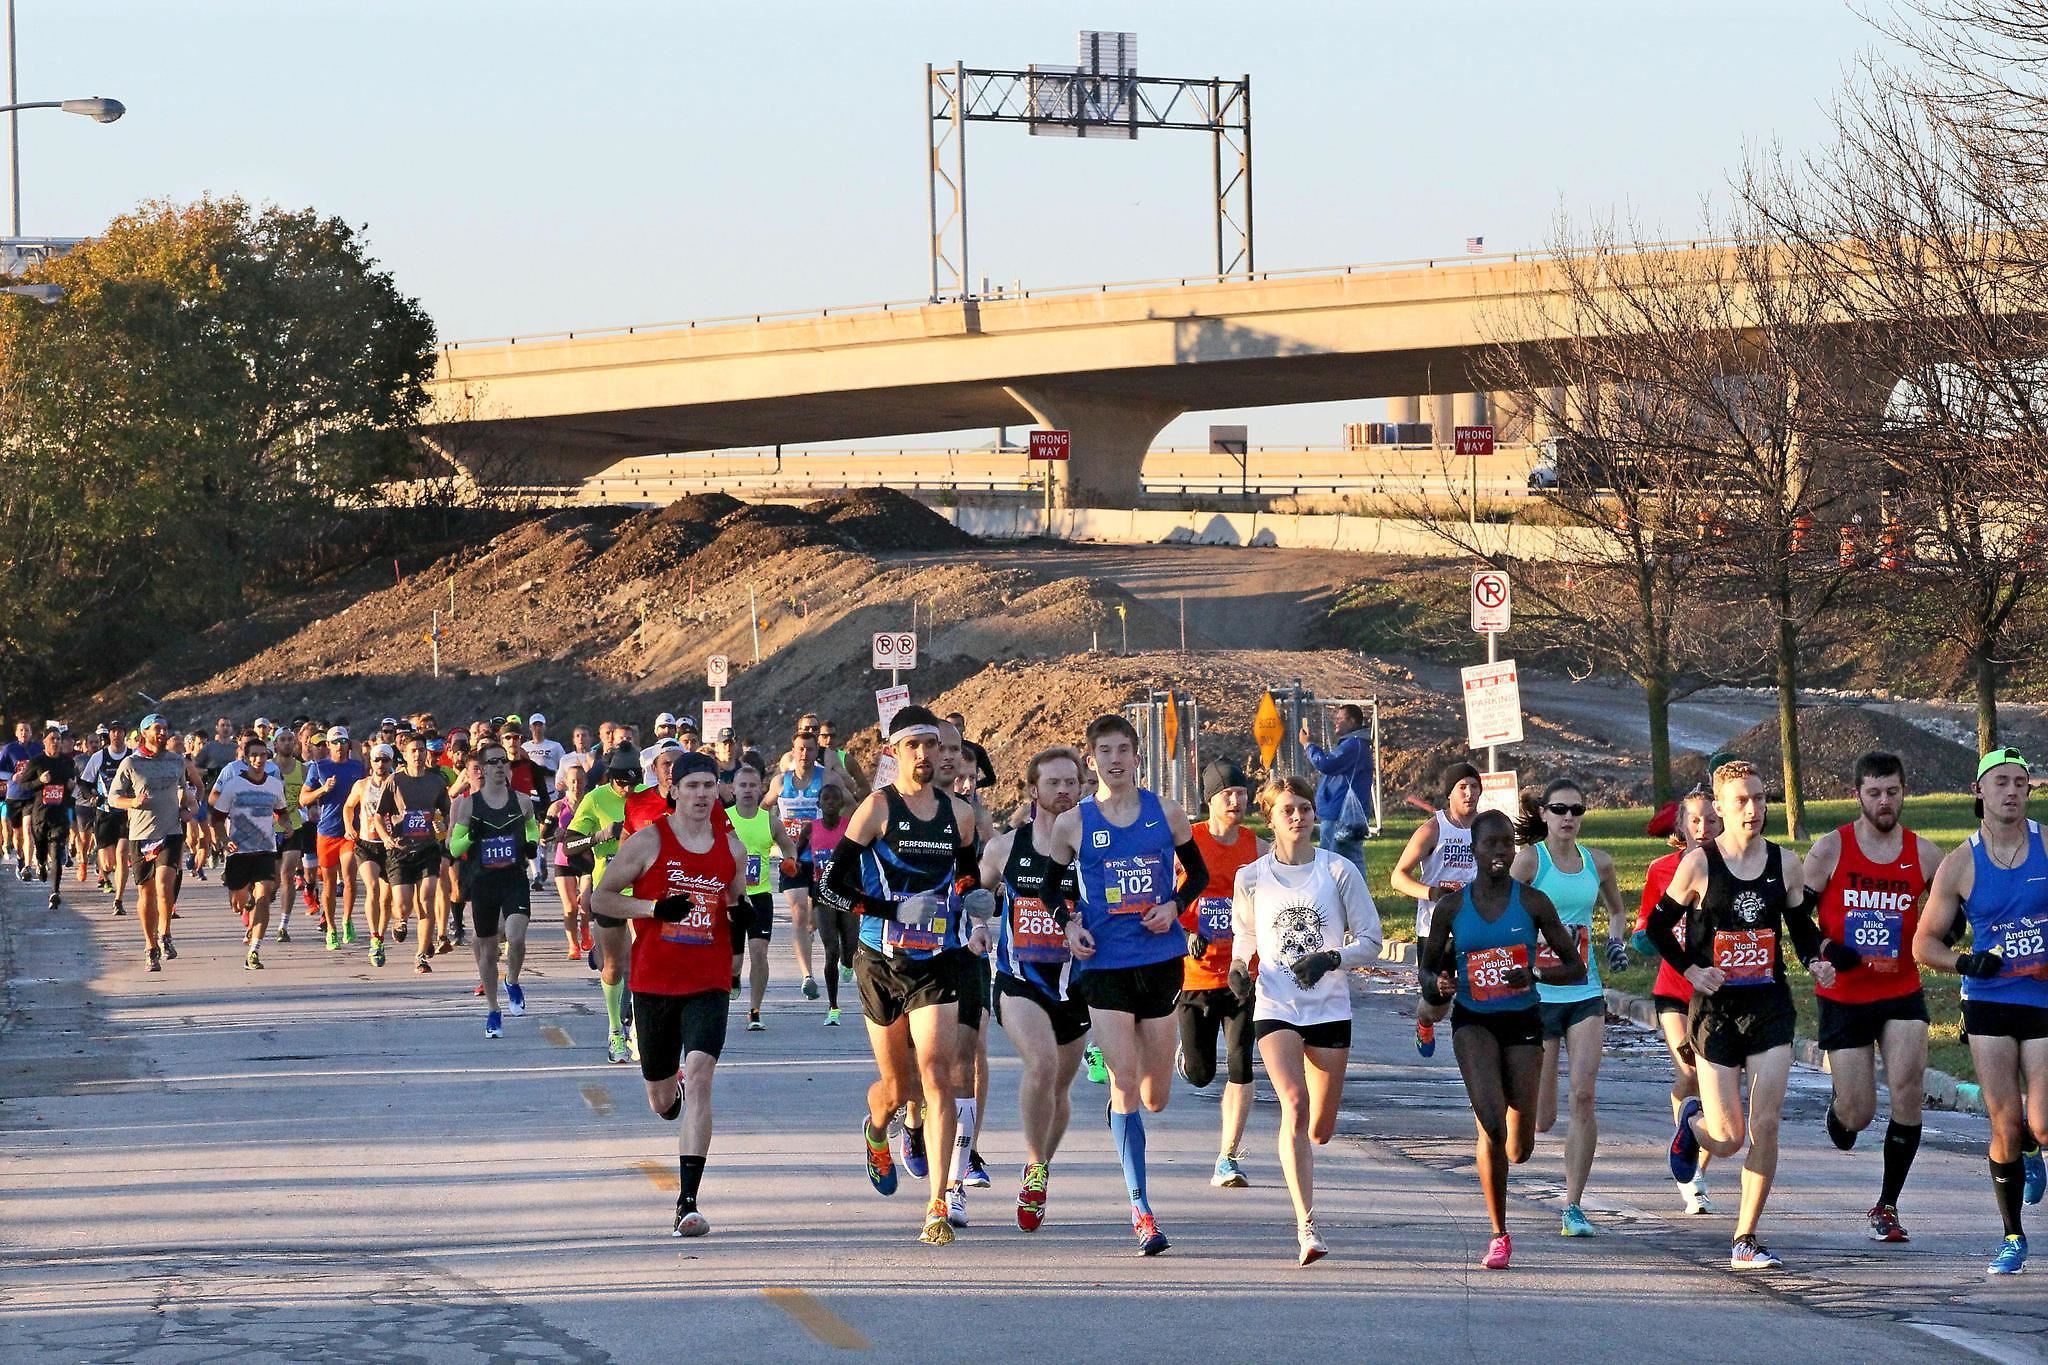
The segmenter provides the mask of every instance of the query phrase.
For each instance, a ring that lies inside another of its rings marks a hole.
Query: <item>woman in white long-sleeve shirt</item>
[[[1351,1036],[1352,1009],[1344,969],[1365,965],[1378,955],[1382,934],[1378,913],[1362,876],[1350,861],[1314,846],[1316,822],[1313,787],[1292,776],[1262,790],[1257,800],[1274,836],[1272,851],[1240,870],[1234,884],[1232,988],[1244,1000],[1253,992],[1252,963],[1257,961],[1254,1037],[1283,1109],[1278,1151],[1297,1215],[1300,1264],[1305,1266],[1328,1253],[1314,1223],[1311,1143],[1329,1143],[1341,1102]]]

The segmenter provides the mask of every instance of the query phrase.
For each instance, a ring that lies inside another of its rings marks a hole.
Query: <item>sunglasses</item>
[[[481,765],[485,767],[493,767],[491,766],[505,767],[509,767],[509,760],[501,758],[494,760],[487,759],[481,761]]]
[[[1550,814],[1559,816],[1580,817],[1586,813],[1587,807],[1583,804],[1574,804],[1552,803],[1544,807]]]

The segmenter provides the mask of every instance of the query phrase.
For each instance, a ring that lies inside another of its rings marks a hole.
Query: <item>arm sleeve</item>
[[[1333,857],[1333,874],[1339,893],[1347,934],[1351,941],[1338,950],[1339,966],[1346,968],[1365,966],[1377,959],[1382,944],[1382,929],[1376,906],[1364,881],[1350,863]]]
[[[1184,913],[1193,907],[1208,884],[1209,874],[1198,842],[1191,838],[1175,847],[1175,855],[1183,872],[1174,898],[1180,912]]]
[[[1663,959],[1677,972],[1682,974],[1696,964],[1690,961],[1685,948],[1676,936],[1676,928],[1687,913],[1689,907],[1667,895],[1662,895],[1649,915],[1645,927],[1652,944]]]
[[[460,860],[465,856],[471,845],[471,832],[467,821],[454,826],[449,835],[448,846],[452,856]]]
[[[859,867],[861,861],[870,850],[870,846],[844,838],[834,850],[827,882],[828,889],[838,894],[847,904],[864,915],[892,919],[895,908],[891,902],[868,894],[860,884]]]
[[[963,893],[982,887],[977,844],[956,845],[955,873],[954,886],[956,893]]]
[[[990,788],[996,785],[997,777],[986,748],[977,744],[974,749],[978,773],[976,789]]]
[[[1819,955],[1822,936],[1814,917],[1820,897],[1810,888],[1804,888],[1802,898],[1795,904],[1788,904],[1784,917],[1786,927],[1799,961],[1804,964]]]

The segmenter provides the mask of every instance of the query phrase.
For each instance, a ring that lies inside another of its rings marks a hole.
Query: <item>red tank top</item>
[[[1683,851],[1675,851],[1653,861],[1646,870],[1642,900],[1636,925],[1638,931],[1646,930],[1651,912],[1665,894],[1684,855]],[[1692,984],[1660,956],[1652,994],[1673,998],[1682,1003],[1689,1003],[1694,992]],[[1687,940],[1683,918],[1672,930],[1682,944]]]
[[[1862,1004],[1909,995],[1921,988],[1920,973],[1912,951],[1920,904],[1929,881],[1920,859],[1918,840],[1911,831],[1902,829],[1902,856],[1884,864],[1869,860],[1857,842],[1853,822],[1837,829],[1840,851],[1837,867],[1821,897],[1818,916],[1822,935],[1855,949],[1864,959],[1856,969],[1838,973],[1833,987],[1815,989],[1819,996],[1841,1003]]]
[[[1193,991],[1226,988],[1232,952],[1231,909],[1236,873],[1259,857],[1258,842],[1249,829],[1240,828],[1232,845],[1221,845],[1210,832],[1206,820],[1195,824],[1193,834],[1208,873],[1208,883],[1196,904],[1180,916],[1182,928],[1199,931],[1210,944],[1202,957],[1185,959],[1183,989]]]
[[[633,898],[651,903],[672,895],[688,895],[695,904],[691,913],[681,922],[669,923],[649,918],[632,919],[631,985],[638,992],[666,995],[687,995],[729,988],[733,952],[729,933],[727,892],[738,871],[727,837],[714,827],[712,849],[700,854],[683,847],[667,818],[655,822],[662,844],[651,867],[633,883]]]

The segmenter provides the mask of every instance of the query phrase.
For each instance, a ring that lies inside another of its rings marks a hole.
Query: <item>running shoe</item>
[[[1892,1243],[1910,1242],[1910,1237],[1900,1224],[1894,1206],[1878,1205],[1871,1209],[1868,1216],[1870,1240]]]
[[[1774,1270],[1782,1268],[1782,1261],[1766,1248],[1753,1236],[1745,1236],[1735,1240],[1731,1249],[1730,1266],[1732,1270],[1739,1271]]]
[[[345,945],[353,945],[356,937],[352,919],[345,919],[342,926],[341,942]]]
[[[47,905],[49,909],[55,909],[59,907],[60,903],[60,895],[56,891],[52,891],[47,898]]]
[[[519,983],[508,981],[505,986],[508,1008],[507,1012],[516,1017],[524,1015],[525,1011],[525,999],[523,990]]]
[[[945,1199],[934,1200],[928,1205],[926,1221],[919,1238],[921,1242],[931,1245],[946,1245],[955,1241],[954,1230],[947,1217],[947,1205]]]
[[[760,1010],[750,1010],[746,1027],[746,1031],[765,1031],[765,1026],[761,1019]]]
[[[1674,1179],[1682,1184],[1690,1183],[1698,1173],[1699,1142],[1690,1121],[1702,1111],[1701,1101],[1695,1096],[1688,1096],[1683,1103],[1669,1148],[1669,1166]]]
[[[924,1180],[928,1174],[928,1165],[923,1128],[904,1126],[901,1144],[902,1163],[907,1174],[917,1180]]]
[[[964,1188],[957,1183],[948,1187],[945,1197],[945,1213],[946,1221],[955,1228],[966,1228],[969,1224]]]
[[[885,1132],[878,1142],[873,1134],[868,1120],[863,1117],[863,1140],[868,1178],[876,1191],[883,1196],[893,1196],[898,1187],[898,1180]]]
[[[1987,1266],[1987,1273],[1993,1275],[2011,1275],[2021,1273],[2027,1260],[2028,1244],[2025,1235],[2006,1235],[1998,1252]]]
[[[600,955],[595,945],[586,938],[584,952],[589,969],[594,971],[600,968]]]
[[[483,984],[480,980],[473,989],[472,995],[479,998],[483,998],[486,992]]]
[[[373,937],[368,955],[370,963],[374,966],[381,967],[386,964],[386,953],[381,937]]]
[[[97,889],[103,893],[109,893],[112,889],[111,883],[108,877],[103,874],[98,877],[97,884]]]
[[[580,942],[581,950],[585,953],[595,953],[595,944],[590,930],[586,927],[583,931]]]
[[[2030,1151],[2022,1151],[2022,1161],[2024,1172],[2023,1199],[2026,1204],[2039,1204],[2048,1190],[2048,1165],[2044,1165],[2042,1150],[2037,1146]]]
[[[1502,1270],[1509,1267],[1512,1249],[1511,1237],[1504,1233],[1491,1238],[1488,1251],[1481,1262],[1482,1268],[1493,1270]]]
[[[850,965],[841,966],[841,985],[852,984],[854,980],[854,975],[853,970]]]
[[[1183,1047],[1177,1043],[1175,1049],[1174,1072],[1191,1085],[1195,1085],[1192,1078],[1188,1075],[1185,1056]],[[1198,1089],[1206,1089],[1198,1085]]]
[[[971,1148],[966,1169],[962,1184],[970,1188],[990,1188],[992,1184],[991,1178],[979,1153]]]
[[[1305,1267],[1325,1257],[1328,1253],[1327,1245],[1321,1240],[1312,1216],[1301,1221],[1298,1229],[1299,1265]]]
[[[400,920],[393,930],[393,936],[396,942],[404,943],[406,936],[406,921]]]
[[[1110,1075],[1100,1049],[1091,1044],[1086,1050],[1085,1057],[1089,1082],[1097,1084],[1107,1084]]]
[[[607,1061],[613,1064],[624,1064],[630,1061],[630,1052],[627,1038],[623,1032],[615,1032],[609,1036],[607,1048]]]
[[[494,1010],[487,1013],[486,1022],[484,1033],[486,1038],[494,1039],[503,1037],[502,1018],[500,1012]]]
[[[121,900],[117,899],[113,905],[112,912],[113,916],[124,916],[126,912],[125,906]]]
[[[147,970],[151,972],[162,972],[160,949],[152,947],[147,951]]]
[[[1219,1188],[1248,1188],[1249,1182],[1234,1154],[1226,1154],[1217,1159],[1211,1181],[1212,1186]]]
[[[33,879],[23,859],[17,859],[16,870],[18,879],[24,883],[29,882]]]
[[[326,931],[325,945],[327,950],[334,951],[340,947],[340,941],[337,931],[331,927]]]
[[[1566,1207],[1562,1215],[1561,1235],[1567,1237],[1590,1237],[1595,1235],[1595,1228],[1587,1218],[1578,1204],[1571,1204]]]
[[[566,956],[566,960],[575,961],[583,956],[583,951],[577,946],[573,944],[567,947]]]
[[[1032,1163],[1026,1167],[1017,1199],[1017,1221],[1021,1231],[1035,1231],[1042,1224],[1046,1202],[1050,1168],[1043,1163]]]
[[[1677,1186],[1685,1203],[1687,1213],[1691,1215],[1705,1215],[1714,1212],[1704,1175],[1697,1175],[1692,1182]]]
[[[415,973],[420,975],[431,974],[432,968],[428,958],[424,956],[417,956],[415,960]]]
[[[256,949],[252,948],[248,952],[245,959],[245,970],[263,970],[264,966]]]
[[[831,1007],[828,1011],[824,1021],[824,1026],[833,1027],[841,1026],[840,1011],[838,1007]]]
[[[819,998],[820,992],[816,982],[812,976],[807,975],[803,978],[801,990],[807,1000],[815,1000]]]
[[[447,935],[442,935],[434,945],[433,952],[437,955],[450,954],[461,940],[460,938],[451,938]]]
[[[161,941],[163,955],[166,960],[175,960],[178,956],[178,952],[173,940],[170,935],[166,934]]]
[[[1425,1058],[1433,1057],[1436,1045],[1435,1024],[1419,1019],[1415,1021],[1414,1036],[1416,1049],[1419,1055]]]
[[[194,869],[193,874],[196,880],[202,882],[207,881],[206,871],[204,867]]]
[[[1158,1227],[1153,1213],[1139,1211],[1134,1207],[1132,1217],[1132,1227],[1137,1238],[1140,1254],[1147,1257],[1159,1255],[1169,1249],[1170,1243]]]
[[[711,1229],[708,1219],[698,1210],[683,1210],[679,1208],[677,1213],[672,1235],[677,1238],[700,1237],[708,1234]]]
[[[276,940],[279,944],[283,944],[291,942],[291,938],[289,934],[288,927],[281,925],[278,931]]]

